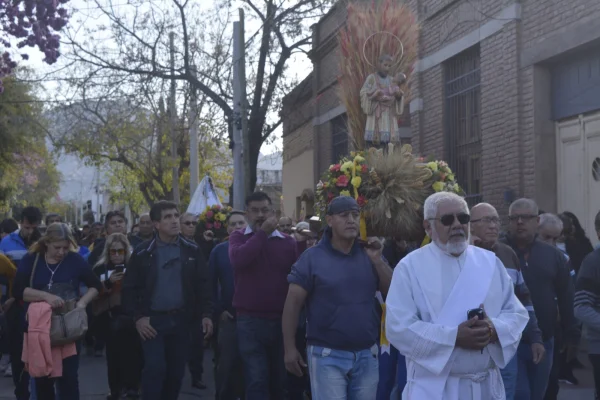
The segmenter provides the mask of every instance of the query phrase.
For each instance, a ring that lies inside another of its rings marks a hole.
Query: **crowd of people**
[[[507,399],[528,400],[557,399],[560,381],[578,385],[572,370],[583,367],[577,358],[583,330],[597,388],[600,394],[600,249],[594,249],[576,216],[568,212],[557,215],[542,212],[532,199],[520,199],[511,204],[505,225],[493,205],[482,203],[469,208],[463,198],[450,193],[435,193],[424,202],[424,226],[431,245],[394,238],[360,240],[360,209],[354,198],[339,196],[329,204],[323,230],[314,229],[314,224],[276,217],[270,197],[259,191],[246,198],[246,209],[228,213],[226,238],[203,228],[196,215],[180,213],[177,203],[159,201],[127,231],[128,221],[120,211],[110,211],[102,221],[76,229],[65,224],[58,214],[43,215],[35,206],[23,209],[18,222],[10,219],[0,222],[0,283],[2,290],[2,312],[0,316],[0,369],[13,377],[16,399],[79,400],[79,355],[106,356],[109,392],[107,399],[175,400],[179,395],[187,365],[195,389],[204,389],[204,348],[213,347],[216,400],[445,399]],[[71,338],[67,332],[80,321],[66,317],[73,312],[86,314],[87,334]],[[53,327],[56,317],[66,326],[59,345]],[[600,239],[600,212],[595,226]]]

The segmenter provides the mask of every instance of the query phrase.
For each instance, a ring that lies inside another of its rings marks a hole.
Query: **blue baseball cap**
[[[347,196],[340,196],[333,199],[328,206],[327,215],[334,215],[343,213],[349,211],[359,211],[360,207],[354,198]]]

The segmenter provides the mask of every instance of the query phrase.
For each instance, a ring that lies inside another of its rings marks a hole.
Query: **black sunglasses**
[[[455,219],[456,218],[460,224],[464,225],[469,223],[471,218],[469,214],[465,213],[455,214],[450,214],[444,215],[439,218],[432,218],[432,220],[439,220],[442,224],[444,226],[450,226],[454,223]]]
[[[189,226],[191,225],[196,226],[197,224],[197,222],[195,221],[187,221],[183,223],[185,224],[183,225]]]

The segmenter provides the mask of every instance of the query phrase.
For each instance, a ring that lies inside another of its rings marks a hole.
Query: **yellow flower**
[[[352,186],[355,188],[359,188],[362,182],[362,180],[360,176],[355,176],[351,181]]]
[[[348,190],[344,190],[340,192],[340,196],[346,196],[350,197],[351,195],[349,191]]]
[[[359,163],[366,161],[364,160],[366,159],[359,155],[356,155],[354,158],[354,162]]]
[[[341,171],[345,173],[349,171],[353,166],[353,162],[348,161],[348,162],[343,163],[340,169]]]
[[[427,162],[427,167],[433,171],[435,172],[438,171],[438,164],[435,162],[429,162],[428,164]]]
[[[454,174],[450,174],[448,175],[447,176],[447,181],[454,181],[455,179],[455,178]]]
[[[438,182],[433,183],[432,188],[433,188],[435,192],[439,192],[443,190],[444,186],[444,184],[443,183],[438,181]]]
[[[455,185],[454,188],[454,192],[458,194],[460,194],[462,191],[459,185]]]
[[[218,213],[217,215],[216,213],[215,219],[217,219],[219,221],[224,222],[226,220],[226,216],[224,214],[220,213]]]

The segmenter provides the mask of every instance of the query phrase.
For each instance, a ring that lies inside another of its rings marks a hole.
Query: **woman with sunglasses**
[[[85,309],[88,303],[94,299],[102,288],[100,281],[93,273],[86,261],[77,252],[77,245],[68,226],[63,223],[54,223],[48,227],[42,238],[30,248],[29,252],[22,260],[16,275],[13,294],[16,300],[27,303],[46,302],[54,309],[61,309],[68,303],[76,301],[76,306]],[[55,400],[55,384],[62,400],[79,400],[78,373],[79,361],[78,354],[63,359],[62,376],[58,378],[34,378],[38,400]],[[89,288],[84,296],[79,296],[80,282]]]
[[[101,295],[94,305],[95,312],[99,330],[106,340],[106,354],[110,395],[106,398],[110,400],[124,398],[138,398],[142,366],[142,354],[140,339],[132,319],[125,314],[121,306],[121,288],[127,262],[131,253],[131,247],[125,234],[115,233],[108,236],[102,255],[94,268],[94,272],[103,281],[104,289]]]

